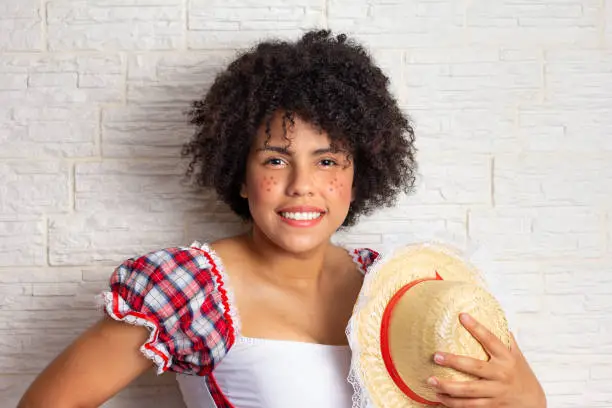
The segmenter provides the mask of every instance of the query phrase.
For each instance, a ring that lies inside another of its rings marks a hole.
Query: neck
[[[254,227],[251,231],[245,238],[251,254],[259,266],[258,271],[269,280],[277,284],[284,286],[291,286],[305,288],[315,286],[319,283],[323,275],[324,265],[327,253],[330,248],[331,244],[328,240],[317,247],[305,252],[299,253],[294,253],[287,251],[276,245],[265,236],[258,228]]]

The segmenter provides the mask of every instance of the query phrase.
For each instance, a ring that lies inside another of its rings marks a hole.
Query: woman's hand
[[[501,341],[482,325],[466,314],[462,314],[460,319],[463,325],[482,346],[490,356],[490,361],[485,361],[447,353],[436,353],[433,360],[441,366],[450,367],[464,373],[471,374],[480,379],[473,381],[451,381],[442,380],[432,377],[428,381],[437,391],[440,402],[450,408],[483,407],[534,408],[546,408],[546,397],[540,384],[511,334],[511,349],[507,348]]]

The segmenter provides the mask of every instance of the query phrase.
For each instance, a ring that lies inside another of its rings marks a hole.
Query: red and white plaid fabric
[[[213,274],[219,272],[206,252],[194,247],[162,249],[136,258],[128,259],[115,269],[110,279],[110,291],[104,293],[106,312],[115,319],[146,326],[152,329],[150,338],[144,346],[143,352],[157,363],[159,373],[169,370],[179,373],[199,375],[207,375],[225,355],[233,343],[235,335],[224,290],[220,290],[223,281]]]
[[[215,260],[215,256],[196,245],[188,247],[166,248],[134,258],[127,259],[115,269],[110,278],[110,290],[103,293],[105,311],[112,318],[132,324],[147,327],[150,331],[150,336],[140,351],[156,363],[158,374],[169,371],[186,374],[204,376],[212,396],[218,408],[230,408],[231,406],[217,385],[212,372],[233,345],[239,330],[232,318],[227,292],[223,282],[224,274]],[[378,256],[377,252],[364,248],[352,250],[351,255],[364,274]]]
[[[351,251],[351,256],[352,254],[353,259],[359,266],[360,271],[365,275],[370,267],[372,266],[375,261],[379,256],[379,253],[371,249],[367,248],[358,248]]]

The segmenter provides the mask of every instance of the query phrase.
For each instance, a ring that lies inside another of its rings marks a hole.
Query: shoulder
[[[215,286],[215,273],[219,273],[214,257],[207,245],[194,242],[191,246],[171,247],[156,250],[124,260],[115,270],[111,277],[110,285],[119,284],[136,284],[143,289],[148,286],[155,285],[170,281],[179,288],[193,284],[206,288],[208,284]]]
[[[148,327],[152,335],[141,349],[145,355],[156,362],[159,372],[170,371],[203,375],[213,369],[233,344],[236,334],[223,281],[222,274],[215,259],[214,252],[205,244],[195,242],[189,246],[164,248],[127,259],[120,264],[111,275],[109,290],[103,293],[104,309],[109,316],[116,320]]]

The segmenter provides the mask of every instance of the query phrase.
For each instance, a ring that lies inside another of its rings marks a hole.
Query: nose
[[[307,169],[296,166],[293,167],[289,182],[287,186],[287,195],[297,197],[306,196],[312,196],[314,192],[314,183],[313,176],[312,172]]]

